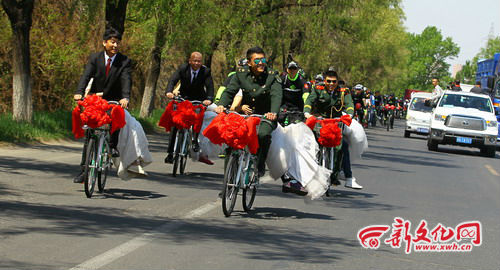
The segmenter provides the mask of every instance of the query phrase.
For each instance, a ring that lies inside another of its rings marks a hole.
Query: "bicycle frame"
[[[89,129],[91,133],[90,137],[95,139],[98,144],[96,145],[97,159],[94,165],[90,166],[90,168],[94,168],[98,170],[98,172],[100,172],[104,169],[108,167],[109,167],[110,163],[109,161],[108,163],[103,165],[102,160],[102,153],[104,152],[105,146],[105,141],[109,146],[109,140],[110,136],[108,128],[101,128],[91,129],[87,126],[84,126],[83,129]]]

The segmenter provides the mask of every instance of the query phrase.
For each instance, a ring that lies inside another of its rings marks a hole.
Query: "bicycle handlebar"
[[[188,100],[189,101],[194,105],[202,105],[206,107],[207,107],[204,103],[203,105],[203,101],[195,100]],[[183,102],[181,101],[186,101],[187,99],[184,98],[180,96],[175,96],[173,100]]]

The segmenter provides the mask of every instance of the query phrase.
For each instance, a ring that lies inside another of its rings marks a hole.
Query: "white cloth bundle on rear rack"
[[[361,155],[368,149],[368,143],[366,134],[361,124],[357,121],[354,118],[350,126],[345,126],[343,131],[343,135],[349,146],[350,160],[352,162],[356,160],[361,159]]]
[[[282,176],[287,171],[290,176],[300,182],[308,192],[307,196],[312,199],[316,199],[322,196],[328,189],[328,181],[331,171],[319,165],[316,160],[316,156],[319,150],[319,146],[312,131],[303,123],[299,123],[290,125],[284,128],[278,125],[277,129],[272,132],[272,141],[266,162],[268,166],[271,177],[276,180]]]
[[[118,167],[117,176],[123,180],[129,180],[134,177],[147,175],[143,168],[150,164],[153,160],[148,148],[148,140],[140,123],[125,110],[125,116],[126,124],[120,131],[117,148],[120,154],[120,157],[114,159],[114,165],[118,164],[117,169]]]
[[[200,153],[205,155],[209,158],[214,158],[218,157],[219,153],[221,152],[222,146],[214,144],[206,137],[202,134],[205,129],[212,121],[217,115],[215,112],[216,106],[215,104],[211,104],[207,109],[204,114],[203,122],[201,130],[199,134],[198,140],[200,148],[200,152],[196,153],[191,150],[191,157],[192,161],[198,161]]]

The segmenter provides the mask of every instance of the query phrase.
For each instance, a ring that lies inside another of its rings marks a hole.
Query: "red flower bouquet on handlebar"
[[[259,147],[257,132],[256,128],[259,124],[261,119],[258,117],[249,117],[245,119],[243,116],[233,113],[221,113],[216,117],[204,131],[203,135],[207,137],[212,143],[221,145],[223,143],[234,149],[244,149],[247,145],[251,154],[256,154]]]
[[[174,100],[169,103],[161,117],[158,125],[165,128],[168,133],[173,126],[180,130],[189,128],[193,125],[193,132],[199,133],[201,129],[203,121],[204,114],[206,107],[202,105],[193,105],[189,100],[185,100],[181,102]]]
[[[96,95],[89,95],[84,100],[78,101],[78,105],[74,109],[72,113],[72,130],[76,139],[80,138],[84,136],[84,130],[81,128],[85,125],[93,129],[98,128],[111,123],[111,134],[116,130],[124,127],[126,123],[125,120],[125,114],[124,110],[120,105],[110,104],[104,99]],[[107,113],[111,110],[111,114]]]
[[[322,128],[319,131],[319,135],[318,142],[321,146],[328,147],[336,147],[341,144],[342,136],[342,130],[339,128],[338,123],[341,122],[350,127],[352,120],[349,115],[344,115],[340,118],[334,119],[326,119],[320,120],[313,116],[306,120],[306,125],[313,130],[318,122]]]

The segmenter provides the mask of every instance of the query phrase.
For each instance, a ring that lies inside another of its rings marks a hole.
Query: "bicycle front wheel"
[[[177,137],[175,141],[174,158],[173,163],[173,167],[172,176],[175,177],[177,176],[177,170],[179,166],[179,162],[181,149],[183,140],[183,135],[184,135],[182,130],[178,130],[177,135]]]
[[[238,171],[239,163],[239,156],[231,154],[229,161],[227,165],[223,184],[222,199],[222,209],[225,216],[228,217],[230,216],[234,208],[239,188],[239,183],[237,180]]]
[[[98,173],[98,179],[97,177],[98,183],[98,190],[101,194],[103,192],[106,184],[107,177],[109,170],[110,165],[111,167],[111,160],[110,155],[111,153],[109,145],[107,141],[104,141],[102,149],[100,149],[101,153],[100,166],[101,169]]]
[[[87,148],[84,175],[84,187],[87,198],[91,198],[94,190],[97,176],[97,159],[96,142],[94,138],[90,138]]]
[[[253,203],[254,202],[257,190],[257,181],[258,175],[256,166],[255,161],[251,160],[249,165],[249,169],[245,174],[244,180],[248,182],[243,190],[242,195],[242,202],[243,208],[247,213],[251,210]]]
[[[180,156],[179,167],[179,174],[183,175],[185,173],[186,163],[187,165],[187,160],[189,156],[189,152],[191,147],[191,139],[188,132],[187,132],[183,135],[186,136],[187,136],[187,138],[183,138],[183,141],[185,140],[185,144],[184,142],[181,144],[185,147],[181,147],[182,153]]]

